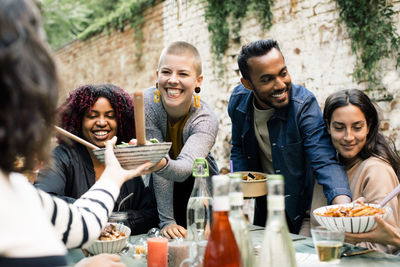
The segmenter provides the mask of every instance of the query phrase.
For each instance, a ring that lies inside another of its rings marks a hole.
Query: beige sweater
[[[349,169],[347,171],[350,189],[354,200],[360,197],[364,197],[367,203],[372,203],[383,200],[399,183],[399,180],[390,164],[376,157],[371,157],[363,161],[359,161]],[[392,210],[392,214],[387,219],[388,222],[399,228],[400,224],[399,209],[400,205],[400,198],[398,195],[387,204]],[[311,209],[312,211],[320,207],[327,205],[326,199],[324,196],[322,186],[316,183],[314,189],[313,199]],[[375,249],[382,252],[391,253],[395,251],[393,246],[384,246],[379,244],[363,242],[356,245]],[[311,227],[319,225],[311,214]]]

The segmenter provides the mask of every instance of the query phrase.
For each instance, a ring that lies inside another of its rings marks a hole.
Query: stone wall
[[[338,23],[339,15],[335,0],[278,0],[273,7],[274,24],[268,32],[263,32],[254,18],[249,17],[243,24],[240,43],[232,42],[223,60],[223,74],[218,76],[219,69],[215,65],[214,58],[210,51],[209,33],[204,17],[204,7],[199,1],[179,0],[167,0],[146,12],[146,22],[143,30],[145,39],[143,46],[142,66],[138,68],[135,59],[135,48],[132,30],[128,28],[124,33],[111,31],[111,34],[101,34],[85,41],[76,41],[64,47],[56,52],[60,65],[61,73],[64,83],[64,94],[80,84],[89,83],[111,82],[124,88],[130,92],[154,85],[156,69],[159,55],[163,47],[174,41],[183,40],[194,44],[202,55],[204,80],[200,96],[212,106],[219,119],[220,129],[213,152],[221,168],[229,166],[230,120],[227,113],[227,105],[231,91],[239,82],[240,77],[237,65],[237,56],[242,44],[262,38],[273,38],[278,40],[294,83],[304,85],[315,94],[321,106],[328,95],[337,90],[348,88],[364,88],[354,81],[352,76],[355,59],[350,47],[350,43],[345,25]],[[398,149],[400,145],[400,73],[395,68],[395,60],[384,60],[381,73],[388,91],[394,96],[394,101],[379,101],[382,97],[381,92],[373,92],[369,95],[377,100],[383,122],[382,127],[385,134],[395,139]],[[400,0],[393,0],[396,26],[400,34]]]

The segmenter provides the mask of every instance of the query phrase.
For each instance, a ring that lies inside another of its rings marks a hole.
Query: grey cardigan
[[[218,121],[216,116],[209,106],[202,100],[200,108],[195,108],[192,103],[189,116],[183,130],[183,141],[184,145],[179,155],[176,160],[172,160],[167,153],[166,157],[168,161],[166,166],[156,173],[152,173],[154,188],[160,221],[160,228],[170,224],[176,223],[173,214],[173,186],[174,182],[181,182],[186,180],[192,173],[192,166],[195,158],[200,157],[206,158],[208,162],[210,171],[210,176],[207,181],[211,195],[211,176],[218,174],[218,168],[215,160],[210,152],[215,142],[218,130]],[[146,139],[156,138],[161,142],[166,142],[167,120],[167,115],[161,100],[159,104],[154,102],[154,94],[155,88],[149,88],[144,91],[145,114],[146,120]]]

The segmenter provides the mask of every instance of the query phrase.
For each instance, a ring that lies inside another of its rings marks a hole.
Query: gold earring
[[[200,96],[197,94],[200,93],[201,89],[200,87],[196,87],[195,89],[195,93],[196,93],[194,96],[194,107],[199,108],[200,106]]]
[[[200,106],[200,96],[196,94],[194,97],[194,107],[199,108]]]
[[[160,93],[158,89],[158,82],[157,84],[156,82],[156,87],[157,89],[155,89],[154,94],[154,101],[155,103],[159,103],[160,101]]]

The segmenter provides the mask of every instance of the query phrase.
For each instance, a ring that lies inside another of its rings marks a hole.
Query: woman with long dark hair
[[[361,91],[356,89],[339,91],[333,94],[328,97],[325,102],[324,117],[333,144],[338,154],[339,161],[344,164],[347,172],[350,188],[355,200],[363,196],[368,203],[373,203],[381,200],[387,196],[399,183],[400,158],[394,147],[390,145],[389,141],[379,132],[379,120],[378,113],[374,105],[367,95]],[[397,227],[400,225],[399,209],[400,205],[400,198],[396,197],[387,204],[393,210],[388,219],[391,224]],[[323,201],[323,196],[321,187],[317,184],[314,193],[312,210],[320,206],[326,205]],[[363,242],[358,244],[366,247],[373,248],[386,252],[394,252],[394,247]]]

